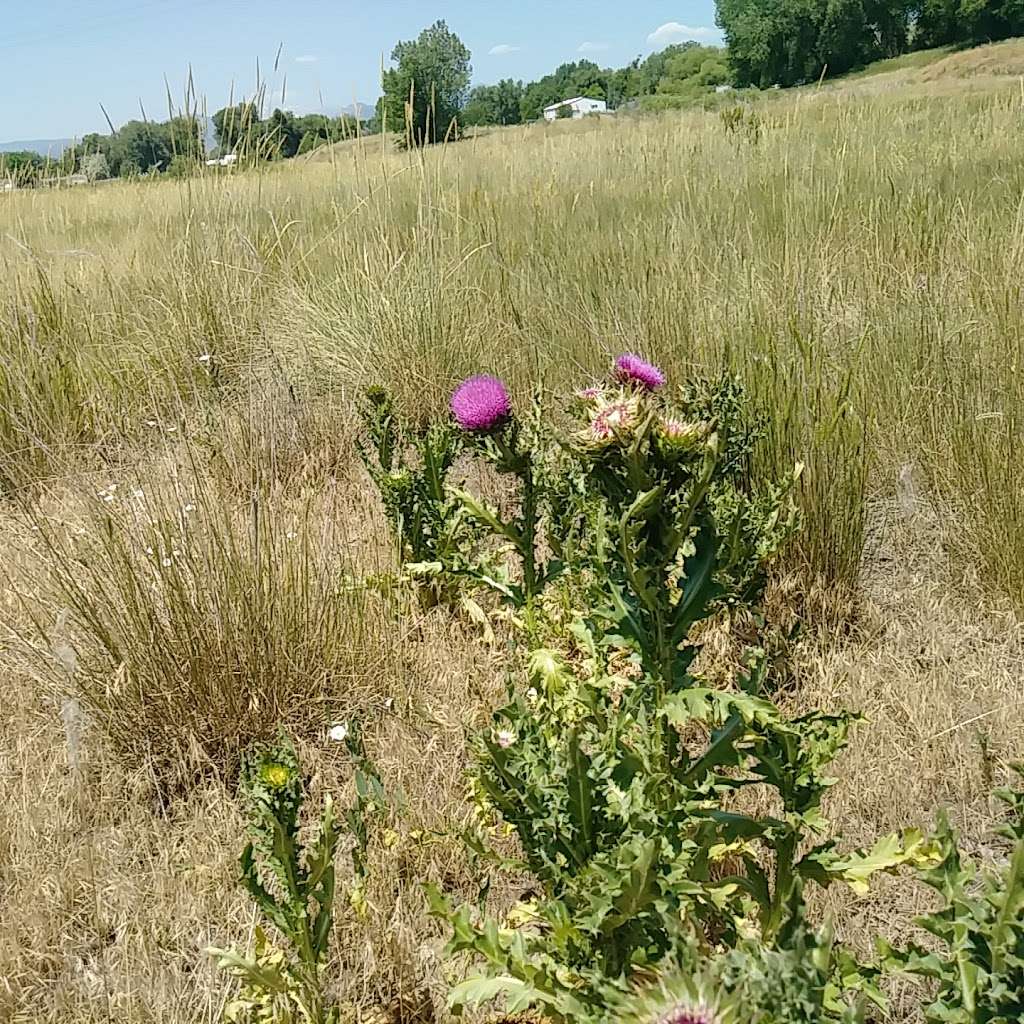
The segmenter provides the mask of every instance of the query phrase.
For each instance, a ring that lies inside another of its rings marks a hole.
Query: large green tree
[[[581,96],[609,100],[614,72],[601,68],[594,62],[587,60],[560,65],[554,72],[527,86],[524,91],[521,103],[521,114],[523,122],[537,120],[542,114],[544,108],[561,101]]]
[[[146,121],[133,120],[125,123],[116,133],[113,144],[114,148],[119,154],[119,172],[122,177],[154,170],[166,170],[173,156],[170,133],[167,125]]]
[[[33,151],[13,151],[0,153],[0,183],[9,180],[23,186],[35,183],[39,176],[44,165],[44,160],[39,154]]]
[[[987,42],[1024,34],[1024,0],[918,0],[913,6],[913,45],[918,49],[938,46]]]
[[[471,75],[470,52],[455,33],[449,30],[444,21],[439,21],[422,32],[416,40],[399,42],[392,51],[391,60],[397,66],[384,71],[382,78],[383,97],[382,110],[389,130],[404,132],[409,144],[420,145],[439,141],[458,134],[458,119],[468,99]]]
[[[776,84],[787,86],[815,79],[823,73],[840,74],[879,58],[896,54],[905,47],[913,0],[717,0],[717,21],[725,34],[736,84],[766,87]]]
[[[234,151],[242,144],[248,144],[255,140],[260,122],[259,114],[253,102],[246,101],[220,109],[213,114],[212,120],[217,141],[222,151],[226,153]]]

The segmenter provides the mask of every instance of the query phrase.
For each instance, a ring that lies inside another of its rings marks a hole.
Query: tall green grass
[[[727,133],[717,115],[696,112],[659,117],[512,129],[423,153],[391,154],[369,140],[340,146],[330,162],[293,164],[173,183],[142,183],[56,194],[13,194],[0,201],[0,445],[8,490],[47,476],[64,454],[124,458],[139,443],[137,426],[156,410],[172,409],[185,434],[256,388],[285,388],[298,400],[344,405],[366,383],[385,380],[417,414],[442,412],[451,383],[476,368],[502,373],[521,397],[538,381],[555,390],[601,370],[614,352],[636,349],[676,369],[734,367],[777,422],[761,456],[768,468],[806,462],[800,498],[808,528],[791,559],[807,585],[856,591],[863,547],[865,505],[908,459],[923,466],[990,579],[1024,604],[1024,547],[1013,481],[1024,467],[1012,433],[1021,359],[1020,283],[1024,248],[1024,107],[1017,85],[863,96],[849,89],[807,93],[762,104],[757,133]],[[1002,420],[983,418],[998,396]]]

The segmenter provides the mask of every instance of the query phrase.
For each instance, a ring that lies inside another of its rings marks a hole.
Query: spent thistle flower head
[[[678,969],[660,978],[658,984],[639,991],[627,1000],[620,1015],[623,1024],[734,1024],[736,1007],[733,1000],[724,1001],[700,979]]]
[[[515,733],[510,730],[501,730],[496,733],[495,738],[497,744],[500,748],[505,749],[509,748],[515,743],[516,737]]]
[[[511,415],[511,399],[502,381],[491,375],[479,375],[467,379],[458,386],[451,398],[451,410],[456,421],[463,430],[474,432],[489,431],[503,424]]]
[[[665,449],[679,453],[690,451],[696,448],[707,434],[707,425],[700,422],[686,421],[676,417],[666,416],[659,423],[657,429],[657,436]]]
[[[692,1003],[685,1001],[672,1007],[652,1024],[718,1024],[720,1019],[713,1009],[702,1002],[698,1003]]]
[[[584,447],[600,449],[628,436],[637,425],[639,420],[639,412],[635,398],[621,393],[614,398],[597,404],[579,438]]]
[[[593,385],[581,389],[576,392],[576,398],[586,405],[594,404],[600,401],[604,396],[604,391],[600,386]]]
[[[653,391],[664,385],[665,381],[664,373],[657,367],[632,353],[624,353],[617,358],[614,365],[614,373],[615,379],[624,384],[631,384],[639,387],[644,390]]]

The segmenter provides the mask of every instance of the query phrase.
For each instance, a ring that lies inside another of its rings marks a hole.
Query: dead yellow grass
[[[998,77],[1011,76],[1018,77],[1024,75],[1024,39],[1012,39],[1006,41],[950,54],[939,61],[922,69],[919,74],[922,81],[929,82],[948,77],[965,78],[984,76]]]
[[[60,701],[39,688],[9,645],[0,725],[0,1019],[67,1022],[156,1019],[180,1024],[218,1020],[226,990],[203,951],[209,945],[246,944],[256,923],[248,900],[235,885],[240,823],[229,787],[202,783],[168,809],[155,804],[148,773],[125,774],[93,727],[85,730],[81,764],[71,769]],[[1024,710],[1017,696],[1024,667],[1024,637],[1016,619],[988,607],[973,581],[961,579],[941,553],[941,522],[917,489],[909,500],[905,483],[900,494],[873,507],[874,537],[865,574],[861,627],[845,640],[810,635],[791,652],[799,684],[790,699],[796,708],[861,706],[869,721],[856,729],[829,810],[852,842],[867,842],[885,830],[930,823],[939,807],[949,807],[970,851],[986,858],[994,811],[989,788],[1024,751]],[[413,1021],[440,1014],[446,981],[436,926],[426,918],[420,882],[431,878],[471,898],[479,884],[456,840],[469,812],[463,780],[465,728],[482,725],[504,686],[499,661],[472,631],[434,611],[385,628],[381,641],[392,651],[373,676],[373,697],[359,705],[371,749],[397,808],[373,841],[369,914],[360,920],[340,893],[334,964],[337,992],[353,1012]],[[867,950],[878,934],[899,935],[911,914],[924,906],[922,892],[904,880],[886,880],[871,897],[831,899],[842,937]],[[317,793],[328,790],[350,799],[348,760],[326,738],[327,723],[300,748]],[[382,526],[365,483],[353,482],[348,517],[354,536],[379,537]],[[76,515],[73,495],[53,494],[52,515]],[[10,588],[0,595],[9,622],[22,615]],[[8,553],[26,539],[8,523],[2,530]]]

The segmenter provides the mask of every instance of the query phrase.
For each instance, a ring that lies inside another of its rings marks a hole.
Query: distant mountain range
[[[30,151],[55,158],[59,157],[67,147],[73,143],[74,139],[42,139],[40,140],[24,140],[5,142],[0,142],[0,152]]]

